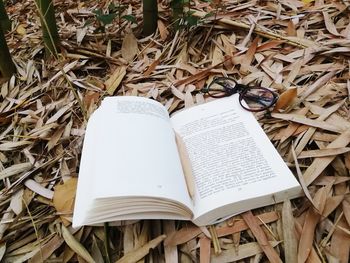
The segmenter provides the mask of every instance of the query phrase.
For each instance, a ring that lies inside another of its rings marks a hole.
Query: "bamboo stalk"
[[[5,7],[3,1],[4,0],[0,0],[0,25],[4,33],[10,30],[11,28],[11,22],[6,12]]]
[[[0,73],[1,77],[5,78],[9,78],[10,77],[14,74],[16,70],[9,51],[4,34],[1,27],[0,28]]]
[[[143,0],[143,34],[147,36],[152,34],[156,31],[157,27],[158,11],[158,7],[157,0]]]
[[[58,51],[59,38],[57,26],[55,18],[55,14],[53,2],[52,0],[36,0],[37,7],[40,15],[41,24],[43,33],[43,38],[45,46],[46,52],[47,54],[51,54],[57,57]]]

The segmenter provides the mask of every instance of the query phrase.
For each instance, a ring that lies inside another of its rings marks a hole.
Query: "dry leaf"
[[[282,214],[283,238],[283,244],[285,255],[285,262],[293,263],[297,263],[297,257],[296,259],[298,245],[298,241],[297,240],[295,230],[296,232],[294,219],[292,211],[291,203],[288,199],[283,203]]]
[[[16,32],[20,35],[25,36],[27,34],[26,29],[24,24],[19,24],[17,28],[16,27]]]
[[[158,28],[160,35],[161,39],[164,41],[166,40],[168,35],[169,35],[169,32],[167,28],[163,22],[162,22],[159,18],[157,22],[158,24]]]
[[[39,251],[27,262],[30,263],[34,263],[42,261],[48,259],[63,243],[64,241],[65,240],[57,235],[54,236],[54,237],[49,240],[46,244],[41,247],[40,251]]]
[[[73,211],[74,204],[74,200],[76,192],[77,182],[77,178],[72,178],[68,180],[63,184],[60,184],[54,187],[53,204],[56,209],[58,213],[67,214],[71,214]],[[67,225],[69,224],[69,221],[65,218],[61,216],[63,222]]]
[[[313,162],[307,169],[303,175],[306,185],[308,185],[312,183],[321,173],[330,163],[334,160],[335,156],[330,156],[328,157],[322,157],[316,158]],[[327,149],[330,148],[335,148],[344,147],[349,144],[350,140],[350,130],[343,132],[336,140],[335,140],[326,147]]]
[[[94,259],[93,259],[89,253],[84,247],[82,244],[77,241],[67,228],[63,225],[62,226],[62,235],[65,241],[70,248],[76,253],[89,263],[95,263]]]
[[[233,247],[230,249],[225,250],[219,255],[212,255],[210,263],[221,263],[236,262],[240,262],[242,259],[254,256],[255,255],[263,252],[261,246],[256,242],[250,242],[252,243],[248,243],[238,246],[240,247]],[[274,241],[268,243],[269,246],[273,247],[277,246],[280,242]]]
[[[124,36],[121,49],[122,55],[122,56],[126,61],[131,62],[138,53],[139,52],[138,49],[137,39],[136,38],[132,32],[128,33]]]
[[[233,225],[232,226],[228,226],[218,227],[216,230],[218,237],[222,237],[249,229],[248,225],[243,221],[245,220],[238,220],[240,221],[235,221]],[[268,212],[261,214],[257,215],[258,219],[257,221],[259,225],[266,224],[276,221],[280,218],[277,212]],[[228,221],[230,220],[229,218]]]
[[[340,35],[331,19],[328,14],[327,12],[322,12],[324,17],[324,21],[327,29],[330,33],[336,36],[339,36]]]
[[[249,67],[250,65],[253,61],[254,57],[257,47],[259,41],[259,37],[256,37],[253,41],[243,59],[242,62],[241,66],[240,71],[244,73],[248,73],[249,71]]]
[[[341,148],[335,148],[325,149],[315,150],[303,151],[298,155],[298,159],[305,158],[326,157],[324,156],[334,156],[346,153],[350,151],[350,148],[348,147],[343,147]]]
[[[297,95],[297,89],[295,88],[291,88],[287,90],[280,95],[278,100],[277,101],[275,106],[273,112],[278,112],[278,110],[283,109],[284,109],[290,105],[296,97]]]
[[[124,66],[119,66],[114,72],[109,79],[105,82],[105,86],[107,91],[109,95],[113,95],[116,90],[120,84],[126,74],[126,67]]]
[[[339,261],[340,262],[349,262],[350,246],[350,235],[342,230],[338,228],[336,228],[332,236],[331,242],[330,251]],[[338,225],[340,227],[342,227],[346,229],[350,229],[344,217],[343,217],[339,220]],[[339,215],[339,211],[337,214]]]
[[[24,184],[27,188],[40,195],[48,199],[52,199],[54,194],[54,192],[44,187],[35,181],[31,179],[29,179],[25,181]]]
[[[12,196],[10,204],[10,206],[13,212],[17,215],[18,215],[22,212],[23,208],[23,196],[24,192],[23,188],[19,190]]]
[[[200,263],[210,263],[211,249],[211,243],[210,239],[206,237],[201,237],[199,241],[200,251]]]
[[[0,172],[0,180],[2,180],[11,176],[28,171],[32,168],[33,165],[29,162],[27,162],[25,163],[15,164],[1,171]]]
[[[0,246],[0,260],[1,262],[6,251],[6,243],[4,242],[5,243],[1,243]]]
[[[251,211],[247,211],[247,212],[241,214],[242,217],[253,233],[253,234],[257,240],[261,248],[269,260],[269,261],[273,263],[282,262],[282,261],[277,253],[273,248],[267,239],[266,235],[259,225],[259,224],[257,220],[254,216]]]
[[[159,245],[166,237],[166,235],[162,235],[150,241],[145,245],[137,249],[136,250],[125,255],[120,259],[115,262],[117,263],[131,263],[139,261],[141,259],[148,254],[150,249],[153,249]]]
[[[177,245],[182,244],[192,239],[200,234],[201,232],[200,228],[199,228],[195,226],[190,226],[192,227],[185,227],[169,235],[168,236],[165,240],[164,243],[165,246],[173,246]]]

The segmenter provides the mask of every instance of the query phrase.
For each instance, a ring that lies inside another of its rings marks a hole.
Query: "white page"
[[[229,204],[249,199],[259,200],[259,197],[270,195],[277,192],[300,188],[299,184],[267,137],[252,114],[241,107],[238,98],[238,94],[193,107],[178,113],[171,117],[172,125],[184,140],[191,162],[196,185],[194,203],[194,214],[195,218],[203,215],[217,208],[227,206],[223,210],[229,213],[235,213],[226,209]],[[246,204],[254,205],[251,201]],[[217,216],[228,216],[230,214]]]
[[[169,121],[169,117],[165,108],[158,102],[148,99],[137,97],[109,97],[104,99],[101,107],[93,113],[89,121],[86,133],[80,169],[73,222],[74,226],[81,224],[86,216],[85,212],[90,210],[94,199],[118,197],[128,197],[143,196],[175,200],[192,209],[192,202],[189,196],[176,146],[174,133]]]

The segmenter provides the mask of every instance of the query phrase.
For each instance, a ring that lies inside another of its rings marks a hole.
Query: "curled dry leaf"
[[[290,88],[283,92],[279,97],[274,108],[273,112],[277,112],[281,109],[284,109],[291,105],[294,99],[296,98],[297,94],[297,88]]]
[[[34,192],[48,199],[52,199],[54,195],[54,192],[49,189],[46,188],[42,186],[42,185],[35,181],[31,179],[27,179],[24,183],[25,186]]]

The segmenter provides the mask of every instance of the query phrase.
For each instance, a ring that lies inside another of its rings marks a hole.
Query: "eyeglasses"
[[[230,96],[236,93],[239,93],[239,103],[245,110],[253,112],[257,112],[266,110],[273,106],[276,102],[278,98],[278,94],[266,88],[262,87],[255,87],[238,83],[237,81],[231,78],[225,77],[215,77],[211,83],[207,86],[201,89],[201,92],[205,93],[214,98],[220,98]]]

